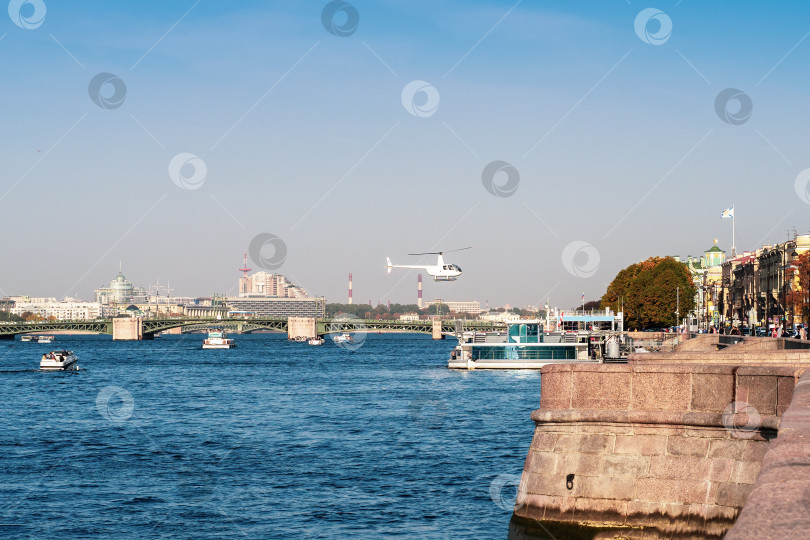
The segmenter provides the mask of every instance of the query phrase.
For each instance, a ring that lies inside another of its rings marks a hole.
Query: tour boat
[[[351,334],[343,332],[342,334],[333,336],[332,338],[334,343],[351,343],[353,342],[353,338]]]
[[[43,354],[40,364],[40,370],[59,370],[76,369],[75,363],[77,362],[77,358],[72,351],[52,351],[49,353]]]
[[[22,335],[20,339],[20,341],[25,342],[37,342],[36,336],[28,335]]]
[[[308,340],[308,344],[311,345],[317,346],[322,345],[325,343],[325,339],[321,337],[313,337]]]
[[[616,329],[614,322],[588,315],[584,329],[560,330],[546,333],[540,320],[524,320],[507,323],[506,331],[472,332],[459,332],[456,336],[459,342],[452,352],[447,366],[452,369],[539,369],[546,364],[595,363],[626,361],[627,352],[632,352],[632,340],[621,331]]]
[[[204,349],[229,349],[235,347],[236,345],[233,339],[228,339],[223,330],[209,330],[207,339],[204,340],[202,347]]]
[[[53,337],[53,336],[40,335],[39,337],[38,335],[37,342],[40,343],[47,344],[52,342],[54,338]]]

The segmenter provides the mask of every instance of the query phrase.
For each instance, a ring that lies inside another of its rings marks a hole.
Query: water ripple
[[[456,373],[445,368],[452,342],[435,342],[426,336],[370,334],[363,347],[354,353],[327,344],[319,348],[287,342],[282,335],[235,335],[240,348],[228,351],[200,351],[200,335],[167,336],[152,342],[117,343],[104,336],[57,337],[57,346],[75,350],[83,370],[73,373],[42,373],[35,369],[44,346],[17,342],[0,342],[0,450],[4,461],[0,473],[0,537],[82,538],[91,536],[173,538],[262,537],[376,538],[382,536],[504,538],[510,515],[496,505],[489,496],[490,482],[500,474],[520,474],[534,428],[528,414],[539,405],[539,375],[535,373]]]

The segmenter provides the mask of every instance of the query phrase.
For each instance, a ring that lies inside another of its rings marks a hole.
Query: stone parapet
[[[696,351],[690,352],[685,352],[678,350],[674,352],[649,354],[641,353],[635,353],[628,356],[628,363],[633,364],[707,364],[740,365],[773,365],[797,367],[802,366],[810,366],[810,350],[792,349],[773,350],[737,349],[738,346],[733,346],[721,351],[713,352]]]
[[[761,540],[783,540],[810,536],[810,457],[810,373],[802,376],[795,388],[792,402],[784,414],[778,436],[771,444],[763,460],[760,473],[753,489],[736,523],[726,536],[727,540],[739,540],[753,538]]]
[[[511,538],[721,538],[734,522],[753,486],[769,443],[779,427],[779,417],[790,402],[798,370],[787,367],[639,363],[627,365],[547,365],[542,370],[541,408],[531,413],[536,425],[523,473],[510,532]]]
[[[719,334],[699,334],[694,337],[683,341],[677,345],[675,350],[679,352],[696,351],[704,351],[708,352],[712,351],[716,351],[719,343]]]
[[[540,409],[535,414],[558,409],[600,409],[617,411],[616,415],[633,410],[654,411],[674,411],[678,413],[703,412],[723,413],[729,404],[735,401],[753,402],[769,414],[776,414],[777,404],[783,412],[790,401],[795,380],[806,369],[781,366],[698,365],[680,364],[651,364],[638,363],[629,365],[585,364],[561,364],[544,366],[541,370],[542,375]]]

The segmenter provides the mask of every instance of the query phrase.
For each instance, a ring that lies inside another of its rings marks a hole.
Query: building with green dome
[[[726,252],[717,246],[716,238],[713,246],[706,250],[701,257],[687,256],[686,261],[681,261],[679,257],[674,257],[684,264],[689,271],[696,289],[695,302],[695,310],[687,315],[687,326],[690,331],[695,331],[699,328],[706,328],[711,325],[717,325],[719,321],[719,311],[717,307],[722,289],[723,269],[722,265],[726,262]]]

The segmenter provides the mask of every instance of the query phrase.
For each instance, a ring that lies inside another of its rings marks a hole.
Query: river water
[[[381,538],[506,538],[517,483],[533,433],[530,412],[539,406],[540,378],[537,372],[451,372],[445,364],[455,341],[434,341],[428,336],[403,334],[371,335],[353,352],[328,342],[320,347],[288,342],[282,334],[235,335],[238,349],[201,351],[202,334],[163,336],[153,341],[114,342],[107,336],[58,336],[52,345],[0,340],[0,537],[78,538],[101,536],[121,538]],[[63,348],[76,351],[80,371],[47,373],[37,370],[42,352]]]

